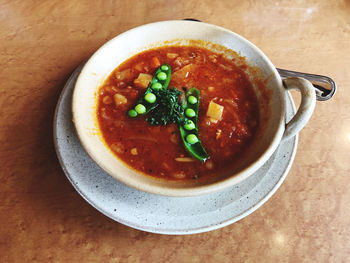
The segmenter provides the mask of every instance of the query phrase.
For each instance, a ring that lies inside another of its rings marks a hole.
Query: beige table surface
[[[215,1],[211,0],[191,1],[170,0],[166,1],[60,1],[32,1],[0,0],[0,254],[0,262],[350,262],[350,86],[350,0],[336,1]],[[242,35],[260,47],[277,67],[331,76],[338,83],[338,92],[331,101],[317,103],[312,119],[301,133],[295,161],[287,178],[275,195],[257,211],[235,224],[207,233],[185,236],[170,236],[147,233],[130,228],[113,221],[100,213],[83,200],[66,179],[57,160],[53,145],[52,126],[55,104],[66,80],[77,65],[92,54],[104,42],[124,31],[149,22],[192,17],[225,27]]]

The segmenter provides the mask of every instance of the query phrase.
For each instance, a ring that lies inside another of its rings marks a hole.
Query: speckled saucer
[[[257,209],[272,196],[284,180],[293,162],[297,146],[297,136],[282,142],[270,159],[254,174],[247,179],[235,186],[218,192],[200,196],[190,197],[167,197],[150,194],[133,189],[117,181],[102,171],[86,153],[78,140],[72,120],[71,105],[72,93],[76,79],[82,67],[82,64],[74,72],[66,84],[59,99],[56,109],[54,121],[54,138],[57,155],[64,172],[69,180],[82,197],[95,208],[107,216],[118,222],[134,228],[149,232],[165,234],[191,234],[204,232],[220,228],[233,223],[245,217]],[[290,96],[286,96],[287,108],[286,112],[288,121],[293,115],[295,108]]]

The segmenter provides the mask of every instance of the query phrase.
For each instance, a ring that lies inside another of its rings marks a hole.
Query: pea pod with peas
[[[128,115],[131,117],[136,117],[139,115],[144,115],[148,113],[154,109],[158,106],[156,92],[162,89],[166,90],[169,84],[171,76],[171,66],[167,64],[162,64],[157,70],[153,78],[143,96],[137,102],[133,109],[129,110]]]
[[[186,98],[183,103],[183,106],[185,114],[183,123],[180,127],[180,132],[183,143],[186,149],[192,156],[201,161],[206,161],[209,157],[202,144],[199,138],[198,127],[197,125],[198,119],[199,104],[200,92],[197,88],[191,88],[186,94]]]

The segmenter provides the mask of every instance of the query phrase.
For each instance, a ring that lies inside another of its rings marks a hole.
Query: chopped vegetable
[[[222,133],[222,130],[221,129],[217,129],[216,134],[216,139],[219,139]]]
[[[193,162],[196,160],[194,158],[186,157],[179,157],[175,158],[176,161],[181,162]]]
[[[117,93],[117,94],[114,95],[114,99],[116,106],[123,105],[121,104],[126,104],[127,102],[127,98],[123,95]]]
[[[234,69],[230,66],[228,66],[223,64],[219,64],[219,66],[225,70],[230,71],[232,71]]]
[[[184,179],[186,176],[186,174],[182,171],[178,172],[176,172],[171,174],[172,177],[176,179]]]
[[[214,92],[215,88],[211,86],[209,87],[208,88],[209,93],[210,92]]]
[[[137,148],[132,148],[130,151],[131,154],[134,155],[138,155],[138,153]]]
[[[144,69],[144,62],[141,62],[133,66],[133,68],[140,72],[142,72]]]
[[[119,143],[115,143],[111,144],[111,149],[117,153],[121,154],[124,153],[124,145],[122,143],[118,142]]]
[[[130,69],[126,69],[120,72],[116,72],[116,75],[115,75],[118,80],[122,80],[129,79],[132,77],[131,71]]]
[[[158,68],[161,64],[158,58],[157,57],[153,57],[151,61],[151,66],[154,68]]]
[[[214,164],[212,160],[208,160],[205,165],[207,169],[209,169],[210,170],[214,168]]]
[[[207,114],[206,114],[209,118],[214,120],[215,121],[221,120],[223,112],[224,107],[216,103],[211,100],[208,107]]]
[[[152,75],[143,73],[140,73],[137,79],[134,80],[134,83],[137,87],[142,88],[147,88],[152,79]]]
[[[167,58],[172,59],[174,59],[179,55],[175,53],[167,53],[166,56],[167,54]]]
[[[107,95],[108,96],[103,97],[103,100],[102,100],[104,104],[108,104],[107,105],[112,103],[113,101],[111,97]]]
[[[190,63],[190,62],[189,60],[182,57],[177,57],[174,62],[174,64],[175,64],[181,67]]]
[[[191,63],[174,72],[173,75],[172,80],[176,82],[181,82],[189,76],[189,74],[194,72],[198,67],[198,65]]]
[[[209,55],[209,60],[214,63],[218,62],[217,61],[217,55],[213,54],[214,55]]]

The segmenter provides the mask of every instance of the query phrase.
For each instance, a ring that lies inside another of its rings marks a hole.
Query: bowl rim
[[[282,80],[275,67],[270,60],[259,48],[242,36],[225,28],[211,24],[202,22],[179,20],[167,20],[145,24],[128,30],[112,38],[95,51],[95,52],[87,61],[83,67],[75,84],[72,100],[72,111],[75,129],[80,142],[88,154],[96,164],[109,175],[115,179],[133,188],[153,194],[157,194],[167,196],[180,197],[201,195],[218,191],[236,184],[244,180],[258,170],[271,156],[278,146],[283,136],[285,124],[284,111],[280,114],[278,127],[268,146],[264,151],[252,164],[229,177],[214,183],[192,187],[178,188],[174,188],[157,185],[148,184],[144,184],[140,182],[136,185],[126,177],[118,173],[111,171],[95,153],[93,147],[81,135],[87,131],[76,121],[79,117],[77,114],[77,104],[76,93],[83,79],[88,72],[89,68],[104,50],[108,48],[121,38],[141,29],[147,30],[147,27],[154,26],[162,26],[168,23],[178,23],[179,26],[185,24],[194,24],[206,27],[212,30],[218,30],[229,34],[236,38],[250,48],[262,58],[267,65],[273,76],[279,84],[278,86],[282,88]],[[127,165],[116,156],[114,157],[124,164],[123,165],[137,173],[143,174]],[[283,92],[280,92],[280,100],[282,105],[282,109],[285,110]]]

